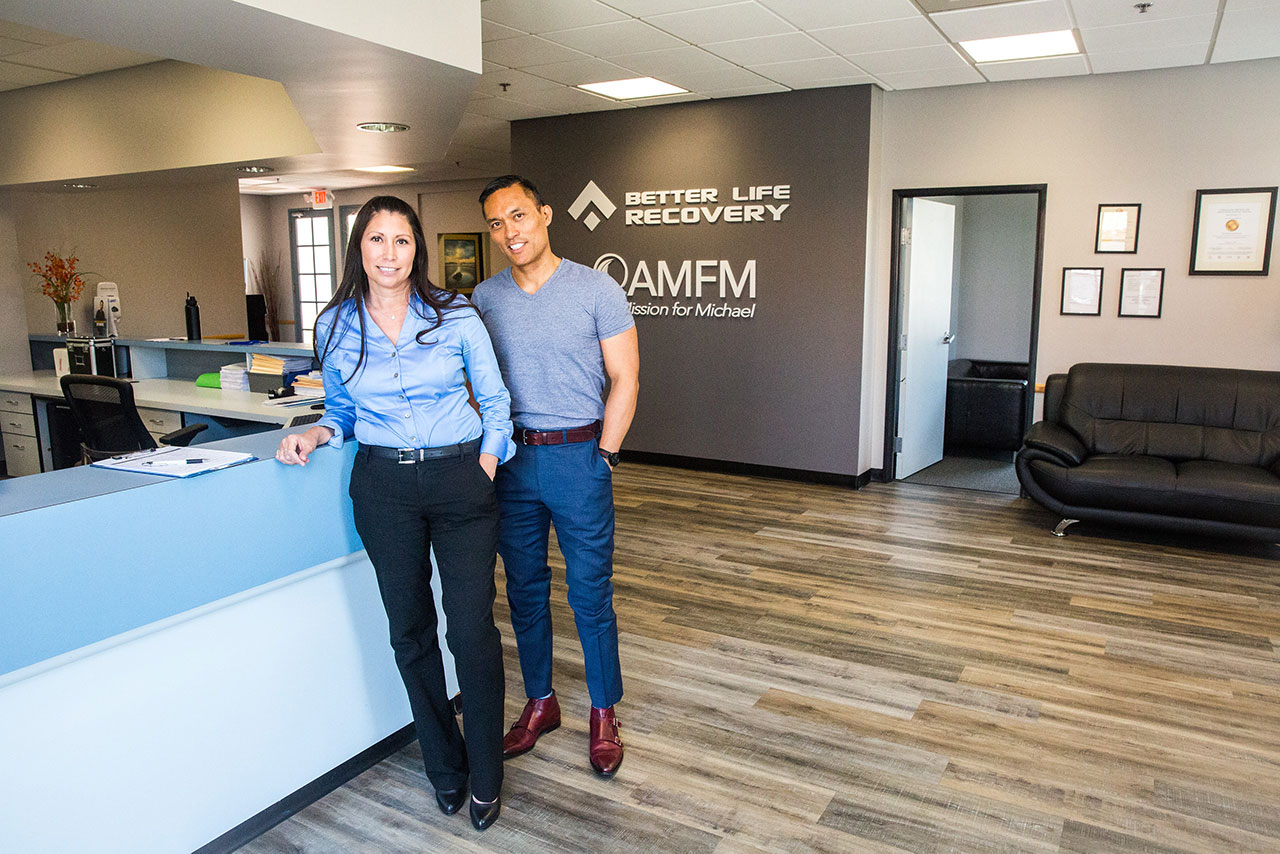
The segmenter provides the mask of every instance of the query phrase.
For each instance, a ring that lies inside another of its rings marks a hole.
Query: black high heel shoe
[[[435,794],[438,807],[445,815],[453,815],[460,809],[467,794],[467,786],[454,789],[438,789]]]
[[[501,808],[501,796],[489,804],[480,804],[473,797],[470,802],[470,817],[474,828],[478,831],[483,831],[493,824],[499,816]]]

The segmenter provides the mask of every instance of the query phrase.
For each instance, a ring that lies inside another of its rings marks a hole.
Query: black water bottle
[[[188,291],[185,308],[187,339],[190,341],[196,341],[201,340],[201,332],[199,312],[199,307],[196,299]]]

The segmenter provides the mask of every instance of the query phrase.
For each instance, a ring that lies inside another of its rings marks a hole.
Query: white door
[[[918,198],[906,198],[904,202],[903,222],[907,224],[908,241],[900,251],[902,275],[905,286],[903,329],[906,341],[901,340],[898,433],[902,443],[895,460],[895,478],[904,478],[942,459],[947,373],[951,338],[950,325],[955,205]]]

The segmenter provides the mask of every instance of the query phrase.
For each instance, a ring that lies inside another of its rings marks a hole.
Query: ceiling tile
[[[1209,44],[1199,44],[1152,47],[1125,51],[1089,53],[1089,62],[1095,74],[1131,71],[1203,64],[1209,51]]]
[[[795,28],[755,2],[741,2],[729,5],[698,9],[646,18],[648,22],[671,34],[695,44],[719,41],[742,39],[795,31]]]
[[[1071,0],[1071,7],[1075,14],[1076,26],[1082,29],[1133,23],[1140,23],[1156,19],[1184,17],[1202,14],[1216,14],[1220,0],[1160,0],[1152,3],[1146,12],[1139,12],[1135,7],[1137,3],[1121,2],[1114,0]]]
[[[73,37],[38,29],[7,21],[0,20],[0,37],[10,38],[31,43],[37,45],[52,45],[75,40]]]
[[[585,58],[566,62],[528,67],[524,69],[530,74],[563,84],[573,86],[581,84],[627,79],[634,76],[629,70],[604,60],[593,58]]]
[[[1070,16],[1063,0],[1029,0],[1023,2],[973,8],[932,14],[931,19],[954,41],[981,39],[1071,29],[1072,25]]]
[[[614,56],[610,60],[643,76],[652,76],[664,79],[671,75],[681,73],[711,71],[733,67],[730,63],[696,47],[691,46],[682,48]]]
[[[491,21],[529,33],[541,33],[626,19],[626,15],[595,0],[505,0],[487,0],[480,5],[482,19]]]
[[[985,79],[971,67],[952,69],[939,69],[896,73],[876,76],[893,89],[909,89],[979,83]]]
[[[13,54],[27,52],[40,46],[31,42],[0,36],[0,57],[8,56]]]
[[[483,94],[500,97],[507,96],[517,100],[522,100],[525,93],[560,86],[557,82],[520,71],[486,63],[484,74],[472,94]],[[509,84],[505,91],[502,86],[503,83]]]
[[[919,17],[920,13],[910,0],[858,0],[854,2],[833,2],[829,0],[756,0],[762,5],[770,9],[796,27],[807,29],[826,28],[904,18]]]
[[[578,113],[630,108],[631,104],[597,96],[579,89],[571,88],[563,88],[556,90],[549,90],[537,93],[532,96],[532,102],[538,106],[550,109],[560,114]]]
[[[482,19],[481,24],[482,42],[486,43],[503,39],[514,38],[526,34],[523,31]]]
[[[956,67],[969,64],[951,45],[944,44],[926,47],[872,52],[850,55],[845,55],[847,59],[868,73],[875,75],[916,70],[926,70]]]
[[[1216,40],[1212,59],[1214,63],[1280,56],[1280,39],[1274,35],[1280,31],[1280,6],[1272,5],[1237,10],[1230,4],[1223,16]]]
[[[1212,14],[1185,18],[1165,19],[1154,19],[1148,22],[1080,30],[1085,49],[1091,54],[1095,52],[1114,52],[1164,46],[1207,43],[1211,40],[1216,17]]]
[[[76,75],[61,72],[0,61],[0,82],[9,84],[9,88],[38,85],[70,79]]]
[[[544,38],[598,57],[608,57],[619,54],[626,54],[686,46],[683,41],[641,21],[632,19],[624,21],[545,33]]]
[[[924,17],[912,18],[810,31],[810,35],[840,54],[851,54],[943,44],[947,42]]]
[[[709,2],[705,0],[608,0],[609,4],[619,10],[633,16],[644,17],[707,7],[718,4],[713,0]],[[727,5],[739,0],[718,0],[719,5]]]
[[[732,62],[742,65],[801,60],[830,56],[832,51],[802,33],[796,32],[778,35],[703,44],[704,49]]]
[[[498,97],[486,97],[479,99],[472,99],[468,104],[466,112],[473,113],[491,118],[509,121],[526,118],[541,117],[554,115],[556,111],[526,103]],[[531,98],[539,93],[531,93]]]
[[[468,111],[463,115],[453,140],[454,144],[460,144],[497,151],[510,151],[510,127],[508,122]]]
[[[1073,55],[1038,59],[1034,59],[978,64],[977,69],[988,81],[1003,81],[1084,75],[1089,73],[1089,67],[1084,55]]]
[[[796,84],[792,89],[805,89],[828,88],[857,85],[873,84],[877,82],[873,77],[859,74],[855,76],[816,80]]]
[[[768,79],[793,88],[814,81],[863,76],[862,72],[847,61],[839,57],[827,57],[807,60],[768,64],[753,66],[751,70]]]
[[[584,58],[583,53],[535,36],[530,35],[486,43],[483,49],[484,58],[505,66],[516,68],[540,64],[547,64]]]
[[[756,86],[724,90],[708,91],[706,94],[715,99],[719,99],[789,91],[788,87],[772,82],[766,81]]]
[[[156,62],[160,57],[139,53],[115,46],[82,40],[76,40],[38,48],[5,57],[9,62],[76,75],[85,75]]]
[[[663,78],[667,82],[697,92],[706,92],[745,88],[757,85],[767,81],[759,75],[747,69],[735,66],[730,66],[724,69],[714,71],[679,73]]]

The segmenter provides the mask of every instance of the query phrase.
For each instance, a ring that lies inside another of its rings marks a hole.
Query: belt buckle
[[[397,462],[402,465],[407,464],[413,464],[419,461],[417,449],[407,448],[397,449],[398,458]]]

